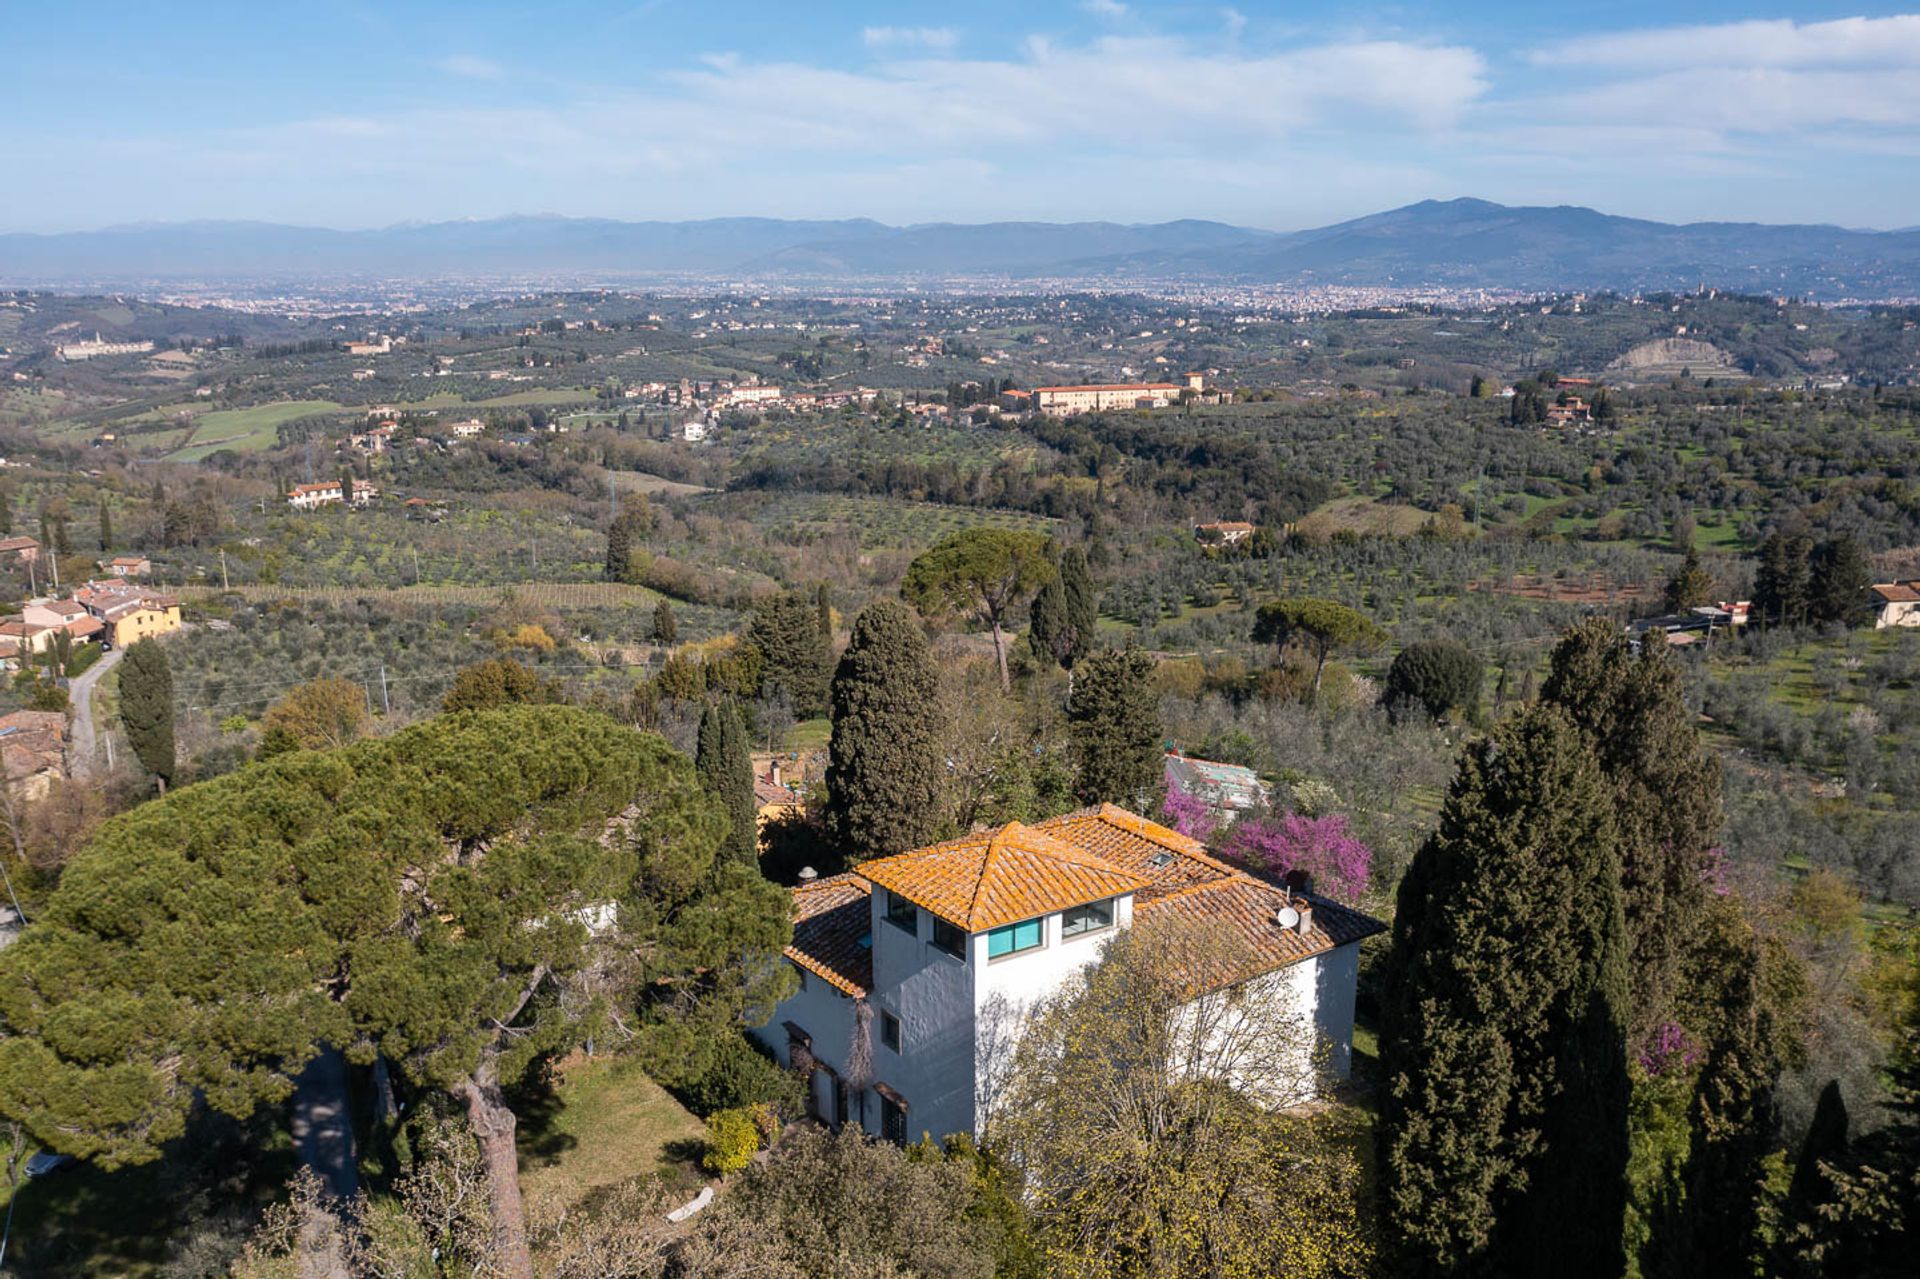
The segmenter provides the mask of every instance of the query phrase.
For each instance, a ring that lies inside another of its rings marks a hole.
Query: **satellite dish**
[[[1296,928],[1300,921],[1300,912],[1289,904],[1276,911],[1275,922],[1283,928],[1290,929]]]

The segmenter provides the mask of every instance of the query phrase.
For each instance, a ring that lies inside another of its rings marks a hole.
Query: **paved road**
[[[92,667],[70,681],[69,692],[73,710],[70,751],[70,770],[75,779],[93,775],[99,762],[96,758],[98,744],[93,713],[92,696],[99,679],[120,661],[124,650],[117,648],[104,654]]]

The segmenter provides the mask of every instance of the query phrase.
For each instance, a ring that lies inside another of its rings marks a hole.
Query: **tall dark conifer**
[[[118,673],[121,716],[131,746],[144,767],[160,781],[162,791],[173,778],[176,768],[173,685],[167,654],[156,639],[142,639],[128,647]]]
[[[895,854],[931,842],[939,827],[943,767],[939,680],[920,622],[906,605],[883,599],[858,613],[831,685],[832,728],[828,777],[830,828],[849,859]]]
[[[1097,652],[1080,664],[1068,713],[1077,772],[1075,790],[1082,803],[1110,802],[1141,811],[1152,811],[1164,782],[1162,756],[1163,727],[1159,715],[1159,699],[1153,678],[1155,659],[1136,648]]]
[[[1636,1035],[1643,1037],[1673,1015],[1688,946],[1697,934],[1706,896],[1702,873],[1724,823],[1720,763],[1700,739],[1693,711],[1685,704],[1682,674],[1664,645],[1648,645],[1636,656],[1617,624],[1596,618],[1568,632],[1554,650],[1541,698],[1563,709],[1583,734],[1613,793],[1631,950],[1630,978]]]
[[[1075,545],[1062,553],[1060,565],[1060,577],[1066,605],[1066,620],[1072,639],[1066,655],[1059,660],[1069,668],[1096,648],[1099,609],[1099,590],[1093,579],[1086,550]]]
[[[723,699],[706,707],[699,725],[696,748],[696,768],[705,789],[723,802],[732,826],[722,851],[733,860],[748,866],[758,867],[759,845],[751,757],[746,731],[734,701]]]
[[[744,637],[762,655],[761,692],[784,690],[797,716],[815,717],[826,709],[828,685],[832,670],[829,640],[820,627],[817,600],[802,592],[788,592],[756,603]]]
[[[1625,1054],[1625,946],[1612,813],[1608,793],[1580,733],[1556,708],[1541,706],[1517,714],[1465,752],[1435,832],[1415,857],[1400,890],[1387,976],[1381,1049],[1386,1082],[1380,1131],[1383,1205],[1402,1275],[1549,1274],[1614,1279],[1622,1272],[1628,1089]]]

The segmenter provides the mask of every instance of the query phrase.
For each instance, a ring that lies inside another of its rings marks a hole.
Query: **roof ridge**
[[[988,837],[980,869],[973,885],[973,890],[968,900],[967,918],[969,925],[981,910],[981,900],[991,872],[1006,841],[1016,827],[1023,827],[1017,820],[1008,822]]]

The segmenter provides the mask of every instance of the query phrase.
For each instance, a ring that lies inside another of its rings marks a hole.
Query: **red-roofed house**
[[[1312,1080],[1304,1046],[1313,1039],[1326,1045],[1328,1070],[1343,1077],[1349,1068],[1360,943],[1385,925],[1334,902],[1257,877],[1212,857],[1198,842],[1117,807],[1105,804],[1030,826],[1017,823],[864,863],[845,873],[794,888],[795,935],[785,955],[800,973],[801,988],[757,1035],[788,1065],[808,1073],[812,1113],[831,1123],[857,1122],[874,1135],[899,1142],[980,1130],[1007,1040],[1027,1008],[1099,956],[1104,942],[1141,918],[1176,919],[1237,942],[1230,967],[1206,975],[1207,991],[1242,986],[1291,1003],[1304,1023],[1299,1078]]]
[[[1876,606],[1876,628],[1920,626],[1920,579],[1872,585],[1871,589]]]

